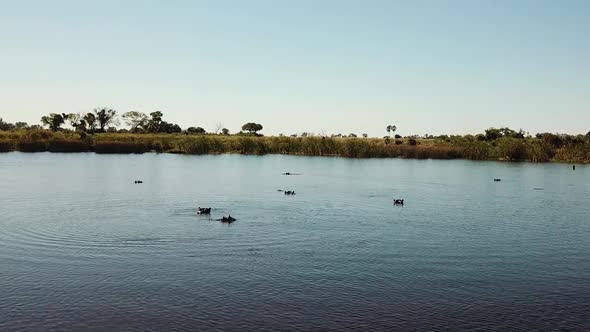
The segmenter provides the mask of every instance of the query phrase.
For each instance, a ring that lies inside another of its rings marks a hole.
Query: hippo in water
[[[140,180],[135,180],[134,183],[137,184],[141,184],[144,182]]]
[[[228,217],[223,216],[221,219],[217,219],[223,223],[232,223],[237,220],[230,215],[226,216]]]
[[[198,207],[197,212],[197,214],[208,214],[206,215],[210,214],[211,210],[210,206],[209,208],[204,208]]]
[[[394,199],[393,202],[394,205],[402,205],[403,207],[404,203],[404,199]]]
[[[284,194],[287,195],[295,195],[295,191],[284,191]]]

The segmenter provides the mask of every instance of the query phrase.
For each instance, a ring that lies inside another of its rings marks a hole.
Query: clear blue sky
[[[146,1],[26,1],[0,0],[0,116],[9,122],[24,121],[37,124],[42,115],[51,112],[86,112],[97,106],[109,106],[121,112],[132,110],[147,112],[163,110],[165,120],[186,126],[202,126],[211,131],[219,121],[234,132],[246,121],[263,123],[266,134],[308,132],[321,133],[367,133],[372,136],[384,136],[386,124],[397,124],[400,134],[475,133],[491,126],[508,126],[534,132],[541,131],[583,133],[590,131],[590,1],[497,0],[433,1],[356,0]]]

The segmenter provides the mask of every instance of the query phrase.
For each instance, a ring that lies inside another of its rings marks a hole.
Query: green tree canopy
[[[204,128],[200,127],[190,127],[186,129],[186,133],[189,134],[205,134],[206,132],[206,130]]]
[[[0,130],[6,131],[14,129],[16,126],[14,124],[5,122],[1,117],[0,119]]]
[[[263,129],[263,125],[252,122],[248,122],[250,123],[247,123],[242,126],[242,130],[245,131],[249,132],[251,134],[255,134]]]
[[[126,124],[130,127],[130,131],[132,132],[136,132],[140,129],[147,127],[148,121],[149,121],[149,117],[144,113],[135,111],[131,111],[123,114],[122,113],[122,118]]]
[[[46,126],[47,126],[53,131],[57,131],[61,130],[61,127],[65,122],[68,117],[69,116],[64,113],[50,113],[50,114],[41,118],[41,123]]]
[[[94,113],[98,127],[100,132],[105,132],[105,128],[111,126],[116,127],[118,123],[116,116],[117,112],[115,110],[108,108],[104,107],[102,108],[98,108],[94,110]]]
[[[67,119],[72,127],[77,131],[86,131],[87,129],[87,125],[83,114],[71,113],[67,115]]]
[[[16,129],[25,129],[29,127],[27,123],[28,122],[16,122],[15,125]]]
[[[146,129],[148,132],[155,133],[159,132],[162,121],[163,113],[159,111],[154,112],[150,113],[150,117],[151,117],[148,121]]]
[[[97,123],[96,116],[92,113],[87,113],[83,118],[86,123],[87,129],[88,131],[93,132],[96,130]]]
[[[392,135],[397,129],[398,128],[394,125],[388,125],[386,128],[386,132],[387,130],[388,134]]]

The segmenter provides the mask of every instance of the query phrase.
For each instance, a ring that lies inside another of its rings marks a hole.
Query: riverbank
[[[143,153],[147,152],[189,154],[214,154],[233,153],[257,155],[272,154],[287,154],[311,156],[333,156],[351,158],[393,158],[438,159],[499,160],[541,162],[561,162],[590,163],[590,140],[577,140],[555,143],[542,138],[520,138],[504,137],[491,141],[483,141],[471,136],[453,136],[440,139],[400,139],[329,137],[297,137],[275,136],[264,137],[241,135],[209,135],[105,133],[87,134],[67,131],[55,132],[44,130],[0,131],[0,152],[20,151],[25,152],[84,152],[107,153]]]

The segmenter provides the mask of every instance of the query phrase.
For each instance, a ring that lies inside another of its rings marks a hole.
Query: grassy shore
[[[234,153],[260,155],[269,154],[287,154],[313,156],[333,156],[355,158],[384,158],[395,157],[425,159],[448,159],[499,160],[545,162],[551,161],[583,163],[590,163],[590,139],[576,139],[553,141],[541,138],[520,138],[504,137],[491,141],[482,141],[473,136],[454,136],[436,139],[412,139],[388,140],[381,138],[293,137],[282,137],[272,136],[266,137],[231,135],[144,134],[114,133],[81,134],[69,131],[52,132],[47,130],[16,130],[14,131],[0,131],[0,152],[18,151],[27,152],[80,152],[111,153],[142,153],[147,152],[193,154],[211,154]]]

